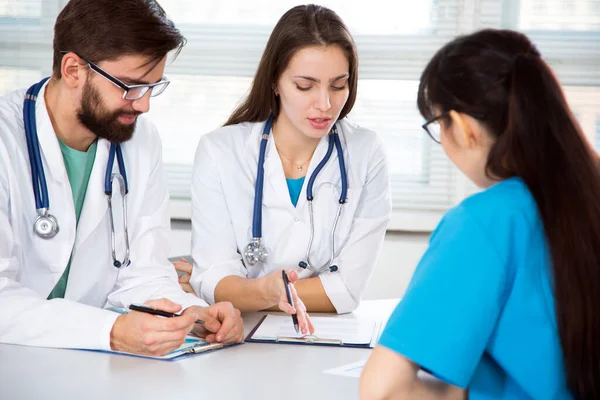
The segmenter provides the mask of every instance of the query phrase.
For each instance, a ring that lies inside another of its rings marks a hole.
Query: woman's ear
[[[479,134],[473,127],[471,121],[467,115],[451,110],[449,113],[454,131],[455,136],[461,145],[470,148],[476,147],[479,143],[480,139]]]

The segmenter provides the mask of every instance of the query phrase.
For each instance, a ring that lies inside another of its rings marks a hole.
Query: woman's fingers
[[[195,291],[189,283],[187,284],[182,284],[180,285],[185,292],[188,293],[196,295]]]
[[[189,263],[183,259],[181,259],[178,261],[173,262],[173,266],[174,266],[176,270],[186,273],[186,274],[191,275],[193,267],[192,264]]]
[[[294,302],[299,325],[300,329],[303,334],[310,334],[310,328],[308,315],[306,312],[306,308],[304,304],[298,295],[294,285],[290,284],[290,288]]]

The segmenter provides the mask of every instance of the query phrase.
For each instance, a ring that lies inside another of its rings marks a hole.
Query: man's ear
[[[74,53],[71,52],[64,55],[61,61],[61,79],[70,87],[75,88],[83,83],[82,76],[83,66],[80,62],[79,57]]]
[[[481,138],[479,132],[473,127],[472,122],[469,117],[465,114],[461,113],[452,110],[448,113],[451,119],[454,127],[454,132],[456,136],[460,139],[461,144],[468,148],[472,148],[477,146],[480,142]]]

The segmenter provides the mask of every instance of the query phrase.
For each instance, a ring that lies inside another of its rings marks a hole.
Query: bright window
[[[337,11],[353,33],[359,52],[359,86],[356,104],[349,117],[359,124],[377,131],[386,143],[390,157],[395,214],[390,228],[406,230],[431,230],[444,211],[475,190],[450,163],[440,146],[433,143],[421,130],[422,119],[415,108],[418,81],[423,68],[437,49],[457,35],[485,27],[508,28],[524,31],[532,38],[563,84],[568,98],[588,138],[600,150],[600,3],[595,0],[502,0],[478,0],[467,2],[457,0],[391,1],[385,0],[328,0],[320,3]],[[221,126],[248,90],[257,65],[271,30],[281,15],[298,2],[289,0],[202,0],[161,0],[161,4],[189,41],[177,60],[168,64],[166,74],[173,82],[165,93],[152,100],[150,116],[158,126],[163,141],[165,166],[173,202],[183,206],[174,210],[174,217],[189,218],[190,175],[195,149],[200,136]],[[22,88],[51,73],[52,53],[51,48],[54,19],[67,0],[0,0],[0,95],[16,88]]]

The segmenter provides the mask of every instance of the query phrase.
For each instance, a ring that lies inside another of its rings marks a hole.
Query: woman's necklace
[[[278,149],[277,146],[275,146],[277,150],[278,153],[282,156],[291,164],[295,166],[298,171],[303,171],[303,167],[312,159],[312,156],[304,162],[300,164],[295,163]]]

